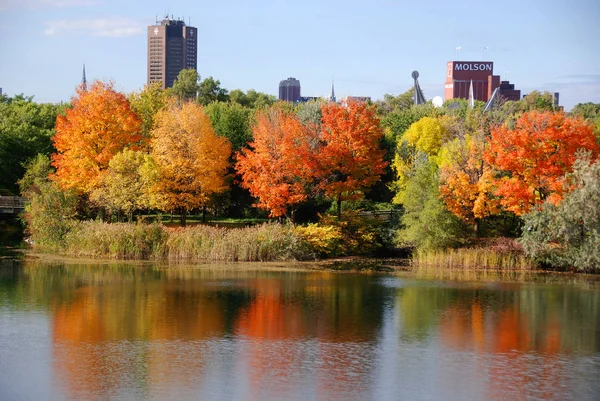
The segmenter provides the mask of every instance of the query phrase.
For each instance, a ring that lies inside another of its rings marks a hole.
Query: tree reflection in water
[[[317,272],[253,270],[241,266],[186,269],[116,265],[54,265],[30,262],[23,268],[5,269],[0,277],[0,302],[19,310],[46,310],[50,318],[53,362],[52,372],[68,398],[153,397],[259,399],[279,398],[312,399],[369,399],[379,392],[377,385],[400,389],[416,385],[401,373],[415,369],[437,386],[471,380],[480,397],[491,399],[534,397],[553,399],[575,394],[591,394],[573,384],[583,358],[600,356],[599,289],[570,285],[498,284],[461,284],[403,279],[401,286],[386,286],[378,276]],[[407,365],[412,343],[427,353],[419,359],[436,363],[437,369]],[[384,339],[384,319],[398,321],[394,340]],[[396,360],[399,372],[384,372],[381,367],[384,358]],[[460,398],[461,393],[445,392],[448,398]],[[387,380],[377,379],[383,373]]]

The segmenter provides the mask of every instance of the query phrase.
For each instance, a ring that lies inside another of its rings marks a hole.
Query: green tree
[[[439,174],[437,166],[428,160],[422,152],[416,163],[414,175],[407,184],[406,191],[403,201],[404,213],[401,219],[402,227],[397,234],[397,240],[402,245],[413,246],[419,249],[436,249],[456,246],[460,244],[460,239],[466,237],[466,231],[460,220],[445,209],[438,190]]]
[[[211,103],[216,102],[226,102],[229,98],[227,89],[221,88],[219,80],[215,80],[212,76],[204,79],[200,84],[198,92],[198,96],[197,101],[201,104],[205,106]]]
[[[583,118],[591,122],[596,128],[596,136],[598,139],[599,144],[600,142],[600,103],[593,103],[589,102],[587,103],[579,103],[573,108],[569,114],[571,116],[578,116]]]
[[[533,91],[528,94],[524,96],[522,100],[520,101],[521,111],[524,112],[535,110],[544,111],[552,111],[556,109],[554,102],[554,96],[552,93],[545,91],[546,92]]]
[[[153,127],[155,115],[164,107],[166,99],[167,92],[161,88],[161,83],[152,83],[139,92],[134,92],[129,95],[130,108],[136,113],[142,122],[141,131],[142,136],[149,142],[150,134]]]
[[[5,96],[0,97],[0,194],[16,195],[19,189],[17,183],[25,172],[25,164],[39,153],[48,155],[53,152],[52,139],[54,128],[57,116],[65,111],[67,104],[39,104],[34,102],[32,97],[26,97],[22,95],[18,95],[12,98]]]
[[[310,101],[305,103],[301,103],[296,106],[296,113],[301,122],[305,125],[311,125],[319,127],[321,126],[322,113],[321,109],[322,103],[321,101]]]
[[[204,112],[208,115],[210,119],[216,134],[226,138],[231,142],[233,152],[237,151],[246,146],[248,142],[252,140],[252,134],[250,124],[250,118],[252,113],[251,109],[242,106],[236,103],[228,103],[216,102],[211,103],[204,107]]]
[[[414,88],[412,87],[405,92],[401,94],[396,96],[389,94],[384,94],[384,99],[376,102],[375,103],[378,109],[379,114],[385,115],[391,112],[396,111],[410,109],[414,104]]]
[[[150,155],[145,153],[126,149],[113,157],[110,161],[106,174],[102,177],[99,187],[91,193],[90,200],[104,207],[113,212],[123,212],[132,221],[134,211],[162,206],[159,197],[153,190],[159,179],[158,169]]]
[[[579,270],[593,270],[600,271],[600,160],[592,164],[589,157],[583,157],[580,153],[580,158],[575,162],[573,174],[568,175],[568,181],[576,188],[566,195],[561,203],[557,205],[546,202],[539,208],[523,216],[524,227],[522,236],[520,240],[527,254],[543,263],[562,268],[574,267]]]
[[[54,250],[58,250],[64,246],[65,236],[76,227],[77,204],[78,200],[73,191],[61,191],[55,182],[49,180],[49,176],[53,171],[48,157],[44,155],[38,155],[35,159],[29,162],[23,178],[19,182],[22,192],[30,199],[26,206],[24,216],[27,234],[31,236],[37,246],[44,247]]]
[[[275,103],[277,100],[274,96],[270,95],[250,89],[245,93],[238,89],[234,89],[229,94],[229,100],[232,102],[240,104],[240,105],[254,109],[268,107]]]
[[[49,175],[55,171],[51,166],[51,161],[49,156],[40,153],[25,164],[26,171],[23,177],[18,182],[21,195],[25,197],[29,197],[33,194],[40,193],[40,189],[44,183],[48,182]]]
[[[192,69],[184,69],[180,71],[174,83],[172,88],[170,88],[170,93],[181,101],[184,101],[196,99],[197,96],[200,89],[199,81],[200,77],[196,70]]]

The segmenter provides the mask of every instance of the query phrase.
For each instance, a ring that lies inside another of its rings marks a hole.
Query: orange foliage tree
[[[209,118],[204,112],[202,106],[189,101],[179,106],[173,102],[156,113],[151,143],[153,157],[158,167],[159,180],[154,191],[165,201],[161,209],[166,211],[177,210],[181,213],[181,223],[185,226],[185,215],[192,209],[206,206],[212,195],[223,192],[228,188],[226,179],[231,146],[227,139],[216,135]]]
[[[502,125],[491,130],[490,147],[485,151],[484,159],[496,172],[493,184],[496,188],[495,192],[504,208],[518,215],[526,214],[533,205],[540,204],[547,200],[552,203],[558,203],[567,189],[565,174],[571,172],[579,150],[589,151],[593,160],[597,158],[600,148],[595,137],[593,127],[588,123],[578,118],[567,117],[564,112],[545,112],[533,111],[524,114],[519,118],[514,129]]]
[[[303,125],[293,113],[277,106],[258,112],[252,129],[254,141],[249,144],[250,149],[243,149],[237,155],[236,169],[242,178],[242,187],[248,189],[252,195],[258,199],[256,206],[269,211],[272,218],[287,215],[293,220],[294,206],[306,200],[309,194],[310,186],[313,181],[316,168],[316,153],[319,144],[317,131]]]
[[[374,185],[380,178],[387,164],[384,160],[384,152],[379,145],[383,132],[374,107],[368,106],[365,102],[349,101],[345,106],[335,103],[327,103],[322,106],[321,138],[323,145],[319,153],[321,179],[320,184],[326,195],[337,202],[338,217],[341,216],[341,207],[342,201],[362,198],[364,191]]]
[[[477,220],[500,212],[497,199],[493,196],[492,179],[492,171],[483,160],[484,151],[487,145],[487,141],[482,132],[476,132],[446,143],[442,149],[440,160],[440,193],[448,210],[455,215],[465,221],[477,224]]]
[[[112,157],[126,148],[137,150],[142,139],[140,134],[141,122],[131,108],[125,95],[115,91],[112,84],[95,81],[86,92],[81,86],[72,99],[72,107],[67,110],[65,116],[59,115],[57,118],[53,143],[58,153],[52,154],[52,163],[56,169],[55,178],[61,187],[72,189],[80,193],[89,193],[98,187],[100,179],[105,172]]]

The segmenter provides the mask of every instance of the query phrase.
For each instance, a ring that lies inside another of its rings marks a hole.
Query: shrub
[[[600,270],[600,162],[591,163],[588,158],[584,157],[575,162],[573,174],[569,176],[569,181],[576,188],[566,195],[560,205],[554,205],[546,202],[538,209],[523,216],[524,228],[520,241],[526,253],[540,262],[554,267],[565,268],[573,267],[579,270]]]
[[[30,198],[25,210],[23,217],[27,226],[26,232],[40,248],[51,250],[57,250],[62,249],[65,245],[65,237],[75,228],[76,224],[74,217],[76,213],[77,197],[73,193],[60,191],[54,182],[43,182],[37,184],[37,191],[30,191],[28,194]]]
[[[314,254],[315,258],[317,256],[329,257],[341,254],[341,249],[343,240],[341,228],[331,225],[308,224],[310,225],[296,227],[295,232],[301,237],[305,244],[305,248],[308,254]]]
[[[382,247],[382,240],[379,231],[382,224],[379,220],[366,216],[361,216],[356,212],[346,212],[339,220],[336,216],[330,215],[323,216],[319,224],[324,227],[336,227],[340,232],[339,255],[367,255],[373,253]]]

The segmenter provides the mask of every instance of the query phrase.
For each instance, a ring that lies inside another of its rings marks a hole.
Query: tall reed
[[[417,251],[414,255],[412,261],[413,266],[418,267],[435,267],[441,269],[489,269],[518,270],[531,269],[533,265],[532,261],[523,254],[515,252],[501,252],[487,248],[460,248],[458,249],[453,249],[430,251]]]
[[[303,245],[302,238],[297,234],[292,226],[277,224],[265,224],[257,226],[231,229],[208,226],[194,226],[183,228],[168,228],[160,224],[150,224],[108,223],[90,221],[78,223],[66,237],[62,253],[72,256],[121,259],[159,259],[182,260],[227,261],[263,261],[304,259],[310,256]]]

